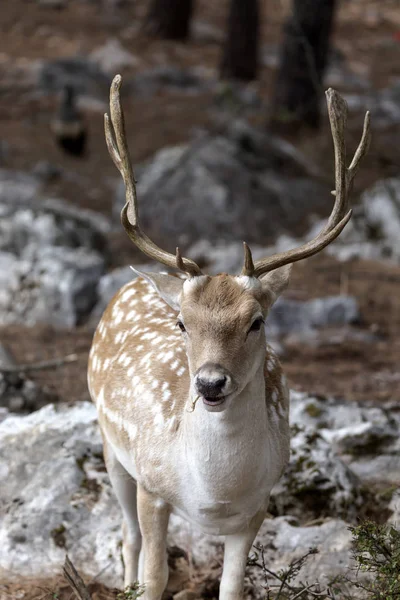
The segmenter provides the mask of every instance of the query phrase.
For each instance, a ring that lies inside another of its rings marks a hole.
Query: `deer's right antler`
[[[370,141],[370,115],[368,111],[365,116],[363,132],[361,140],[350,166],[346,168],[345,128],[347,117],[347,106],[344,100],[337,92],[330,88],[326,92],[328,110],[334,146],[335,160],[335,191],[331,193],[335,196],[335,202],[328,223],[314,239],[297,248],[268,257],[253,262],[249,247],[245,243],[245,260],[242,275],[256,277],[283,266],[311,256],[319,252],[333,241],[341,232],[351,217],[352,211],[348,209],[348,196],[351,189],[353,180],[361,160],[367,153]]]
[[[182,257],[178,247],[175,256],[157,246],[142,230],[139,223],[136,189],[136,183],[130,159],[125,130],[124,119],[120,98],[120,90],[122,79],[120,75],[116,75],[112,82],[110,90],[110,104],[111,126],[108,114],[104,115],[106,141],[109,153],[114,163],[122,175],[125,184],[126,196],[126,203],[121,212],[121,220],[126,232],[135,245],[145,254],[151,258],[171,268],[178,268],[192,277],[202,274],[200,268],[194,261]]]

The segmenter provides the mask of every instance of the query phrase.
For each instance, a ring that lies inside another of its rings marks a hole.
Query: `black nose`
[[[203,396],[207,398],[214,398],[220,395],[221,391],[227,380],[227,376],[222,376],[217,379],[209,379],[197,378],[196,382],[196,386],[199,393]]]

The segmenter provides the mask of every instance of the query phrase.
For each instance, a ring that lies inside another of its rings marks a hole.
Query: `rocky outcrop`
[[[304,393],[292,392],[291,399],[291,419],[294,424],[303,428],[307,432],[315,432],[332,447],[336,455],[339,455],[357,477],[367,484],[384,484],[391,488],[399,482],[399,469],[400,441],[399,437],[400,425],[400,412],[396,406],[390,408],[370,407],[362,407],[355,403],[348,403],[344,404],[330,399],[313,398]]]
[[[41,198],[40,181],[34,177],[8,171],[0,171],[0,324],[19,323],[27,325],[43,322],[56,326],[71,327],[80,322],[91,310],[97,299],[97,283],[105,269],[107,258],[107,243],[106,234],[109,228],[107,220],[99,215],[86,210],[78,210],[62,200]]]

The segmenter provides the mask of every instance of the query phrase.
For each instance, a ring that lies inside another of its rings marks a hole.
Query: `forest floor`
[[[136,25],[143,20],[147,2],[143,0],[128,3],[115,14],[99,8],[98,3],[70,0],[63,10],[50,9],[32,1],[12,0],[0,14],[0,136],[10,144],[6,167],[30,172],[39,160],[47,160],[77,175],[70,183],[64,178],[47,184],[46,195],[59,196],[80,206],[111,215],[117,173],[108,156],[104,141],[102,108],[90,107],[85,113],[90,133],[87,157],[80,160],[66,157],[55,144],[48,127],[56,104],[56,98],[33,94],[16,79],[9,77],[10,64],[24,72],[33,61],[88,53],[116,37],[128,51],[139,58],[138,64],[126,73],[137,72],[164,63],[183,67],[202,66],[212,78],[217,74],[221,50],[218,36],[195,27],[193,38],[185,45],[147,39]],[[343,337],[334,341],[330,338],[316,346],[293,341],[282,363],[293,388],[321,395],[331,395],[364,403],[400,400],[400,268],[379,262],[356,260],[343,264],[325,255],[296,265],[289,296],[304,299],[346,292],[357,298],[362,314],[361,330],[375,333],[376,341],[368,344]],[[354,72],[367,73],[375,89],[385,88],[400,72],[400,12],[397,0],[350,0],[341,4],[333,44],[342,53]],[[159,148],[189,141],[198,129],[213,127],[210,106],[214,101],[212,94],[188,95],[170,91],[157,94],[149,101],[141,97],[126,108],[126,125],[135,141],[132,151],[134,164],[147,159]],[[78,352],[79,360],[56,370],[36,372],[33,378],[56,393],[61,401],[88,399],[86,383],[86,364],[92,333],[84,327],[62,332],[43,325],[33,327],[9,326],[0,329],[0,341],[11,350],[19,363],[34,362]],[[375,135],[370,153],[356,179],[355,196],[379,179],[400,173],[399,147],[388,147],[381,131]],[[0,600],[70,600],[72,592],[57,579],[24,583],[0,584]],[[330,134],[327,119],[319,132],[303,132],[291,141],[330,178],[333,170]],[[263,0],[262,45],[278,45],[288,2],[281,0]],[[196,23],[206,23],[219,32],[224,31],[228,1],[197,0]],[[134,263],[135,252],[122,232],[112,237],[113,267]],[[270,98],[275,70],[263,65],[258,85],[263,98]],[[349,147],[353,150],[359,136],[361,119],[357,117],[349,120]],[[117,594],[94,583],[93,600],[111,600]],[[252,116],[253,124],[263,128],[267,114]]]

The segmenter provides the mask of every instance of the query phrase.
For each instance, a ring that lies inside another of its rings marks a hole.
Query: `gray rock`
[[[308,515],[310,519],[328,515],[342,518],[348,521],[354,521],[363,503],[364,499],[360,483],[358,479],[345,463],[334,453],[330,444],[315,430],[303,430],[295,424],[291,442],[291,455],[290,462],[283,476],[273,490],[271,497],[273,513],[280,515],[291,514],[303,519]]]
[[[323,586],[336,576],[345,574],[354,565],[351,554],[352,544],[352,536],[348,529],[348,524],[338,519],[329,519],[320,525],[301,527],[293,518],[282,517],[271,520],[265,520],[256,542],[264,545],[266,565],[275,572],[288,567],[291,562],[302,557],[312,548],[317,548],[319,552],[310,557],[293,582],[295,584],[301,582],[313,583],[318,581]],[[252,577],[256,589],[260,590],[262,585],[265,581],[260,570],[252,568]]]
[[[113,76],[118,72],[118,70],[127,67],[137,66],[139,63],[139,59],[123,48],[120,42],[117,39],[113,38],[100,47],[95,49],[90,55],[91,60],[100,67],[101,70]]]
[[[84,94],[104,99],[108,95],[109,87],[111,81],[110,76],[103,71],[94,61],[82,56],[83,57],[74,57],[62,58],[43,62],[38,73],[38,85],[45,93],[61,91],[67,85],[71,86],[80,94]]]
[[[308,177],[311,172],[315,175],[315,170],[293,146],[286,142],[256,131],[243,123],[237,122],[230,125],[225,135],[209,136],[196,140],[188,147],[166,148],[157,153],[152,161],[137,170],[138,192],[143,227],[155,238],[165,242],[167,246],[177,243],[187,245],[206,238],[214,243],[242,240],[263,244],[274,241],[279,232],[291,227],[296,228],[311,212],[324,210],[327,196],[324,187]],[[117,194],[114,211],[117,219],[125,200],[125,193],[121,183]]]
[[[371,89],[369,93],[364,92],[360,95],[356,94],[348,94],[344,96],[351,110],[370,110],[374,118],[374,127],[381,128],[385,128],[400,123],[400,79],[396,78],[393,82],[390,87],[379,90]]]
[[[103,580],[111,585],[121,582],[122,566],[119,556],[120,528],[121,515],[110,488],[107,476],[103,469],[101,444],[94,407],[87,402],[71,407],[50,405],[26,417],[9,416],[0,425],[0,478],[2,491],[0,509],[2,517],[0,521],[0,573],[6,571],[8,576],[45,576],[57,573],[67,552],[83,573],[94,575],[104,569]]]
[[[379,484],[383,487],[398,484],[399,472],[400,448],[400,416],[398,411],[375,407],[362,407],[354,403],[343,403],[330,399],[323,399],[313,398],[307,395],[292,391],[291,398],[291,417],[292,423],[299,425],[310,433],[317,432],[334,450],[337,455],[341,456],[353,473],[366,485],[373,483]]]
[[[30,325],[39,322],[45,322],[57,326],[73,327],[90,312],[97,300],[97,283],[104,271],[107,260],[108,244],[106,234],[110,227],[106,218],[91,211],[78,209],[61,200],[41,198],[38,179],[7,171],[0,171],[0,283],[0,323],[21,323]]]
[[[270,311],[268,318],[268,331],[270,335],[278,336],[301,332],[307,332],[317,328],[340,326],[357,322],[360,318],[360,315],[356,299],[350,296],[339,295],[335,296],[325,297],[303,302],[284,298],[280,298]]]
[[[0,204],[1,216],[3,215],[3,209],[1,204],[6,203],[12,205],[15,203],[30,203],[37,195],[40,189],[40,182],[38,178],[21,172],[10,171],[5,169],[0,169]]]
[[[97,284],[104,271],[105,265],[103,257],[95,252],[91,252],[82,248],[74,249],[46,246],[30,256],[31,260],[16,260],[13,256],[8,265],[7,272],[10,277],[7,288],[2,290],[0,297],[0,324],[21,323],[29,326],[39,323],[47,323],[57,327],[73,327],[89,314],[97,299]],[[0,254],[0,260],[6,254]]]
[[[29,379],[23,372],[13,371],[10,369],[17,369],[17,364],[10,351],[2,344],[0,344],[0,409],[16,413],[28,413],[38,409],[45,405],[58,399],[54,393],[50,393],[47,389],[43,389],[35,382]],[[1,413],[0,415],[0,421],[3,420]]]

